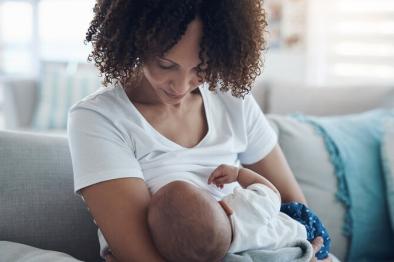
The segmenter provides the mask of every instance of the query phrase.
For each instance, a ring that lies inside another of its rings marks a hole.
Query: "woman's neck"
[[[123,86],[128,97],[131,102],[140,104],[149,105],[155,105],[160,103],[160,101],[157,95],[153,90],[153,89],[150,85],[146,80],[145,77],[141,77],[136,80],[128,80]]]

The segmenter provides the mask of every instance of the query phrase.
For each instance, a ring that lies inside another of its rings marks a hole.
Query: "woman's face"
[[[146,62],[143,68],[144,76],[159,99],[163,104],[174,105],[178,104],[202,83],[199,80],[196,69],[197,65],[201,62],[198,55],[200,50],[199,44],[202,36],[202,23],[199,19],[195,19],[189,24],[185,33],[179,41],[169,50],[165,53],[163,57],[152,57]]]

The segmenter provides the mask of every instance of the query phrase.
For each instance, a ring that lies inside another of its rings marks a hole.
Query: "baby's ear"
[[[222,200],[218,201],[218,202],[221,206],[227,215],[227,216],[231,216],[233,213],[233,212],[232,208],[227,205],[227,203]]]

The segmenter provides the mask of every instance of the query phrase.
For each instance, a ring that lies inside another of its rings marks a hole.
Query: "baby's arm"
[[[238,172],[238,176],[237,180],[240,185],[244,188],[246,188],[251,185],[257,183],[263,184],[272,189],[275,193],[280,194],[276,187],[268,180],[264,177],[253,171],[249,169],[241,167]]]
[[[274,185],[265,178],[257,173],[249,169],[241,167],[240,168],[233,166],[222,164],[217,168],[213,171],[208,180],[208,184],[214,183],[217,186],[221,188],[223,187],[223,184],[229,183],[237,181],[244,189],[251,185],[257,183],[264,184],[270,188],[276,193],[280,196],[279,192]]]

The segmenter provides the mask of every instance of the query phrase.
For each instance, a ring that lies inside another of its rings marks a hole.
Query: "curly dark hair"
[[[266,41],[264,37],[267,24],[265,11],[262,6],[262,0],[98,0],[93,9],[94,17],[86,34],[85,44],[92,42],[93,50],[88,58],[88,62],[94,60],[95,65],[104,76],[104,86],[116,82],[125,83],[139,74],[144,63],[153,55],[162,55],[177,43],[185,32],[189,23],[197,17],[201,19],[203,26],[203,34],[200,44],[199,58],[201,62],[197,67],[198,76],[208,83],[209,90],[214,91],[220,87],[221,92],[231,90],[233,96],[241,97],[250,92],[252,83],[261,72],[263,61],[262,53],[266,48]]]

